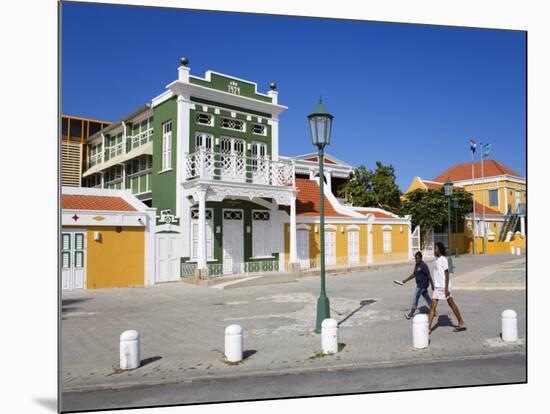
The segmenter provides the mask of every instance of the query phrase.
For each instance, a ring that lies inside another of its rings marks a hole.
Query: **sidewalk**
[[[525,338],[525,292],[516,290],[457,290],[454,296],[468,327],[467,332],[453,333],[454,316],[446,304],[439,306],[439,322],[432,333],[430,347],[424,350],[413,350],[412,344],[411,322],[402,315],[408,308],[414,285],[410,283],[402,287],[392,284],[393,279],[406,277],[412,269],[408,266],[328,277],[327,290],[331,306],[331,316],[340,322],[341,352],[333,356],[320,356],[320,336],[313,333],[319,282],[317,277],[303,278],[294,283],[221,290],[176,283],[140,288],[64,292],[63,298],[62,345],[62,391],[88,390],[185,381],[189,379],[228,376],[267,375],[284,372],[413,363],[426,360],[447,360],[482,357],[513,352],[525,352],[525,343],[505,344],[500,341],[500,313],[507,308],[515,309],[519,314],[518,327],[520,338]],[[134,371],[117,373],[119,334],[126,329],[137,329],[142,337],[141,347],[142,367]],[[241,324],[244,329],[245,360],[239,365],[227,365],[223,360],[224,328],[231,323]],[[476,266],[493,267],[488,277],[497,278],[507,270],[505,264],[512,266],[513,256],[499,258],[463,257],[455,260],[457,272],[452,278],[456,283]]]

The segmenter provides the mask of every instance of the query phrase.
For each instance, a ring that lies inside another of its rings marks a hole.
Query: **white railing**
[[[144,144],[148,142],[152,139],[153,132],[153,128],[149,128],[149,129],[135,135],[131,138],[132,140],[132,147],[139,146]]]
[[[108,148],[109,154],[109,159],[111,159],[115,157],[124,153],[124,145],[122,141],[121,143],[120,143]]]
[[[196,178],[269,185],[278,186],[295,186],[295,171],[294,162],[283,160],[274,161],[266,157],[246,157],[242,155],[225,153],[216,153],[210,149],[200,148],[194,153],[184,155],[183,163],[184,173],[184,179],[188,180]]]
[[[95,166],[96,165],[102,162],[102,153],[100,152],[97,153],[92,155],[90,155],[89,162],[89,167]]]

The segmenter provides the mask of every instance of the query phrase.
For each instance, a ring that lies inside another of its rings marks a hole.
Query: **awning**
[[[126,162],[131,159],[138,157],[142,155],[152,155],[153,151],[153,142],[149,142],[136,148],[127,153],[117,156],[103,163],[94,166],[90,168],[83,173],[82,177],[86,177],[100,172],[113,166],[119,164]]]

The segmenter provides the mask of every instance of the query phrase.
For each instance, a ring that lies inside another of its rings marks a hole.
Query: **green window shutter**
[[[70,234],[64,233],[66,234],[62,234],[62,250],[70,250],[71,243],[70,238]]]
[[[62,252],[61,256],[62,258],[62,266],[65,270],[66,269],[70,268],[70,252]]]

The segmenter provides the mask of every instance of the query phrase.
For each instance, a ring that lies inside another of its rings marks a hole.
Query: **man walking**
[[[440,242],[436,242],[434,248],[434,254],[437,258],[434,265],[434,290],[432,303],[429,316],[429,331],[431,334],[432,327],[432,323],[436,310],[438,302],[445,299],[452,310],[458,321],[458,326],[453,330],[456,332],[464,331],[466,328],[458,308],[451,295],[451,283],[448,270],[448,261],[446,257],[446,250],[444,244]]]
[[[413,297],[410,311],[404,315],[408,319],[413,317],[418,306],[420,296],[423,296],[428,306],[431,307],[432,301],[428,292],[428,287],[429,285],[434,289],[433,281],[428,267],[422,259],[422,254],[419,250],[415,255],[415,266],[412,274],[402,281],[393,281],[396,283],[401,285],[414,278],[416,282],[416,288]]]

